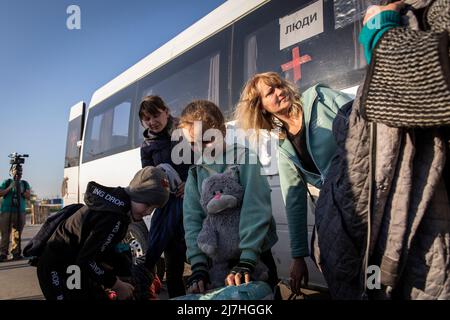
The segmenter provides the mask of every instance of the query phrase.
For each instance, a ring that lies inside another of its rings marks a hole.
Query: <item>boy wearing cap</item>
[[[47,300],[102,299],[107,299],[106,289],[113,289],[120,300],[132,298],[134,287],[130,284],[120,280],[118,272],[112,263],[117,255],[117,245],[125,238],[130,221],[138,221],[152,212],[156,208],[164,206],[168,199],[169,193],[167,177],[162,170],[152,167],[145,167],[136,173],[128,187],[106,187],[94,182],[88,184],[84,200],[86,205],[60,224],[49,240],[37,266],[38,279],[43,293]],[[71,273],[67,271],[69,266],[77,266],[80,271],[80,286],[75,288],[67,283]]]

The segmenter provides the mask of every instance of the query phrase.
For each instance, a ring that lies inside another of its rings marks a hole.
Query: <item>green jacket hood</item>
[[[303,110],[303,124],[306,129],[306,143],[309,152],[321,175],[319,175],[306,171],[298,158],[294,148],[288,139],[280,140],[279,148],[281,155],[302,171],[306,179],[310,183],[319,188],[329,168],[330,163],[336,149],[336,143],[332,132],[332,128],[334,119],[338,114],[339,108],[353,99],[342,92],[333,90],[322,84],[317,84],[304,91],[301,98]]]

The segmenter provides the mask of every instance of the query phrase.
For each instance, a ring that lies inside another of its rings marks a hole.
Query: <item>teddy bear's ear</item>
[[[204,179],[202,182],[202,187],[201,188],[203,194],[205,188],[206,182],[210,179],[206,178],[208,179]]]
[[[238,181],[239,181],[239,167],[236,165],[228,167],[224,172],[224,176],[225,175],[229,176]]]

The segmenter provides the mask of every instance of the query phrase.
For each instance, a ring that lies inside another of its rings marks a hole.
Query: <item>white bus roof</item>
[[[160,67],[204,40],[222,30],[243,16],[256,9],[270,0],[229,0],[182,32],[165,44],[100,88],[95,91],[90,102],[89,109],[108,97]]]

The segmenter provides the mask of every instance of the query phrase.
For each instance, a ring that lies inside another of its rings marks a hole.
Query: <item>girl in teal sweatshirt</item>
[[[206,215],[200,204],[200,196],[203,181],[210,176],[211,172],[223,173],[229,165],[226,160],[231,160],[238,164],[239,180],[244,190],[239,226],[239,248],[241,252],[240,259],[230,266],[230,271],[224,282],[228,285],[237,285],[251,281],[252,273],[257,262],[261,260],[269,269],[269,278],[267,282],[274,288],[278,281],[275,263],[270,249],[277,242],[276,227],[272,212],[270,192],[270,187],[265,176],[261,175],[261,166],[259,162],[252,164],[248,162],[249,150],[237,145],[227,145],[219,140],[223,141],[226,133],[224,118],[219,108],[210,101],[201,100],[192,102],[183,110],[180,121],[180,126],[183,130],[183,136],[192,144],[195,154],[203,150],[196,150],[194,130],[194,122],[198,121],[202,123],[202,135],[208,129],[215,129],[221,131],[223,139],[217,139],[213,142],[202,141],[203,149],[213,143],[223,143],[223,152],[210,158],[204,156],[202,165],[191,166],[186,183],[183,209],[184,215],[185,238],[187,247],[187,257],[191,265],[192,275],[188,281],[188,293],[201,293],[205,291],[209,282],[208,267],[208,258],[200,249],[197,244],[197,239]]]

